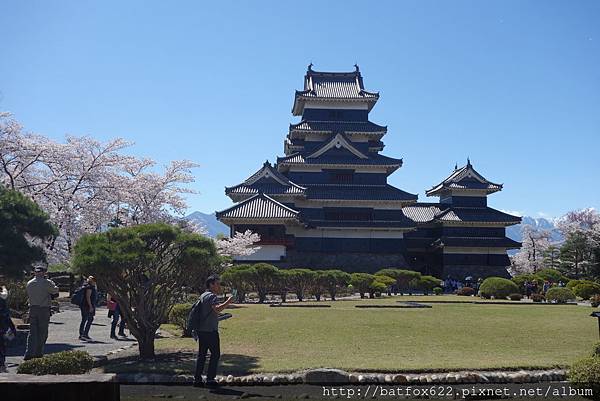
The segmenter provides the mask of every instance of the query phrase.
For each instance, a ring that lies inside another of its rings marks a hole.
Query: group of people
[[[59,296],[59,289],[53,281],[47,278],[47,270],[42,265],[34,268],[34,277],[27,282],[26,289],[29,306],[29,327],[24,360],[42,357],[44,353],[44,347],[47,340],[51,313],[51,300]],[[81,313],[81,320],[79,328],[79,341],[93,341],[89,335],[98,302],[98,294],[96,279],[90,275],[79,290],[83,295],[79,306]],[[16,336],[16,329],[12,321],[7,301],[9,293],[5,286],[1,288],[0,295],[0,373],[6,372],[6,342]],[[108,295],[107,303],[110,317],[112,317],[110,337],[115,340],[126,336],[125,331],[126,323],[122,316],[118,301]],[[116,331],[119,327],[118,337]]]
[[[201,317],[192,329],[193,336],[198,342],[198,352],[195,369],[194,386],[199,387],[213,387],[218,385],[215,380],[220,356],[220,341],[218,329],[221,312],[233,302],[233,297],[229,297],[223,302],[219,301],[218,296],[222,293],[219,276],[209,276],[205,283],[206,289],[192,309]],[[37,266],[34,270],[34,278],[29,281],[26,287],[29,300],[29,315],[30,327],[24,359],[26,360],[43,356],[51,313],[51,300],[58,296],[59,290],[53,281],[46,277],[46,269]],[[81,322],[79,328],[79,340],[84,341],[90,341],[89,332],[95,315],[98,298],[98,290],[96,284],[96,279],[90,275],[79,290],[83,296],[79,306],[81,311]],[[6,372],[5,359],[5,338],[16,333],[15,327],[10,317],[10,312],[7,305],[8,291],[4,287],[0,293],[0,372]],[[116,328],[119,328],[118,336],[125,336],[125,328],[126,324],[122,317],[121,308],[117,300],[108,296],[108,307],[109,313],[112,318],[111,329],[111,338],[117,339]],[[210,355],[206,379],[203,381],[203,373],[209,351]]]
[[[478,291],[480,286],[484,279],[480,278],[474,280],[471,276],[467,277],[462,281],[455,279],[450,275],[443,281],[443,285],[445,292],[449,292],[451,293],[464,287],[469,287],[474,289],[476,294]]]
[[[545,294],[555,283],[550,280],[545,280],[541,286],[541,288],[537,281],[533,280],[526,280],[523,284],[524,291],[527,298],[531,297],[531,295],[540,293]],[[565,283],[561,280],[560,280],[555,284],[559,287],[564,287]]]
[[[79,340],[84,341],[93,341],[89,334],[96,312],[96,308],[98,304],[99,298],[95,276],[89,276],[84,282],[78,291],[81,291],[82,296],[80,301],[78,302],[81,314],[81,320],[79,328]],[[117,340],[121,337],[127,337],[125,333],[126,323],[122,315],[118,300],[107,293],[107,301],[108,317],[112,318],[111,325],[110,338]],[[117,325],[119,327],[118,336],[116,332]]]

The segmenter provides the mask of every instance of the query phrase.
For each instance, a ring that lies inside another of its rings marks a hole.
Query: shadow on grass
[[[150,373],[171,375],[180,374],[193,374],[195,370],[196,357],[196,353],[188,352],[171,352],[157,354],[155,360],[151,361],[140,361],[137,356],[130,356],[122,358],[118,358],[108,362],[103,368],[105,373]],[[257,357],[237,354],[222,354],[219,363],[219,368],[218,373],[224,375],[243,375],[255,372],[259,365],[259,361]],[[208,355],[206,364],[211,359]]]
[[[64,351],[68,351],[76,349],[85,347],[85,343],[78,345],[63,343],[51,343],[45,345],[44,350],[45,355],[58,352]],[[25,345],[19,345],[21,346],[11,347],[7,348],[7,352],[6,356],[23,356],[25,352]]]

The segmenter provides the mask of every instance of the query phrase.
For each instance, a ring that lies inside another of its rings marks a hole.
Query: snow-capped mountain
[[[229,227],[222,223],[217,220],[215,214],[208,214],[197,211],[185,217],[188,220],[194,221],[200,226],[204,227],[210,237],[214,238],[221,234],[225,236],[229,236]]]
[[[507,227],[506,230],[507,237],[520,242],[522,241],[522,225],[529,225],[539,230],[547,230],[551,232],[552,236],[552,240],[556,242],[560,242],[564,239],[558,228],[556,223],[556,219],[537,218],[528,216],[522,216],[522,220],[521,224],[516,225]]]

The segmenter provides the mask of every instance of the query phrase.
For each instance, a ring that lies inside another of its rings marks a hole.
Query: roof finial
[[[355,72],[360,72],[359,67],[357,63],[354,64],[355,70]]]
[[[458,166],[456,162],[455,163],[455,168],[453,169],[457,170],[458,168]]]
[[[470,167],[471,167],[470,159],[471,158],[467,157],[467,166]]]
[[[308,71],[311,72],[312,72],[312,67],[313,65],[312,60],[308,66]]]

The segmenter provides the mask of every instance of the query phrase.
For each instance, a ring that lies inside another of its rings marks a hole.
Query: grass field
[[[406,296],[369,300],[327,302],[332,308],[271,308],[266,305],[243,305],[230,311],[235,317],[220,324],[221,344],[225,372],[284,372],[319,367],[329,367],[365,371],[400,371],[545,367],[568,365],[575,359],[589,352],[591,345],[598,340],[597,320],[588,316],[593,309],[581,306],[532,306],[449,304],[433,304],[432,309],[360,309],[353,307],[358,304],[392,304],[399,300],[474,300],[470,298],[452,296],[434,297]],[[191,339],[174,337],[156,340],[157,350],[196,350],[196,343]]]

